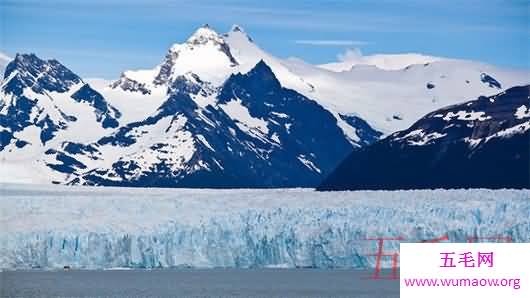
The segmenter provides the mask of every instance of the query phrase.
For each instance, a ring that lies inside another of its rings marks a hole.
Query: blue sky
[[[165,1],[159,0],[143,1],[133,0],[125,1],[103,0],[79,1],[57,0],[40,1],[30,0],[0,0],[0,51],[13,55],[18,52],[33,52],[45,58],[55,58],[84,77],[116,78],[125,69],[150,68],[160,62],[171,44],[184,41],[200,25],[207,23],[221,33],[229,30],[232,24],[240,24],[261,47],[279,57],[295,56],[312,63],[334,62],[338,54],[349,48],[360,48],[363,54],[415,52],[439,56],[470,59],[517,68],[530,68],[530,1],[469,0],[465,1],[380,0],[376,1],[288,1],[284,0],[254,1]]]

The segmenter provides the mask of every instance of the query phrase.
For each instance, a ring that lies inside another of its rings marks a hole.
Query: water
[[[354,270],[292,269],[179,269],[177,270],[149,270],[73,271],[9,271],[0,273],[0,281],[1,297],[224,297],[247,297],[251,298],[280,297],[284,298],[301,297],[331,297],[390,298],[399,297],[399,280],[373,280],[368,278],[371,272]]]

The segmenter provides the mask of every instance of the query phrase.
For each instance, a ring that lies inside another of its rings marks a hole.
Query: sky
[[[296,57],[315,64],[333,62],[348,49],[358,49],[365,55],[377,53],[419,53],[436,56],[469,59],[514,68],[530,68],[530,1],[470,0],[465,1],[441,0],[377,0],[299,1],[295,0],[227,1],[193,1],[131,0],[127,1],[105,0],[76,1],[62,0],[0,0],[0,51],[12,56],[18,53],[34,53],[43,58],[55,58],[83,77],[117,78],[122,71],[130,69],[151,68],[160,63],[168,49],[173,43],[182,43],[200,26],[207,23],[219,33],[227,32],[233,24],[240,24],[260,47],[278,57]]]

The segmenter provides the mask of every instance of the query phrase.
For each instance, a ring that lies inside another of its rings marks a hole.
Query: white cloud
[[[358,49],[348,49],[343,53],[337,55],[338,62],[330,63],[322,65],[320,66],[323,68],[334,71],[343,71],[351,69],[354,65],[367,65],[374,66],[381,69],[388,70],[399,70],[414,64],[423,64],[443,60],[446,58],[430,56],[416,53],[388,54],[381,54],[363,55],[361,51]]]
[[[360,49],[358,48],[354,48],[356,49],[348,49],[343,53],[341,53],[337,55],[337,59],[342,62],[358,61],[362,60],[363,56],[363,55]]]
[[[2,81],[4,76],[5,69],[7,65],[13,59],[6,54],[2,52],[0,52],[0,81]]]
[[[359,46],[369,44],[369,43],[365,41],[345,40],[295,40],[294,43],[303,45],[320,46]]]
[[[12,58],[3,52],[0,51],[0,60],[9,61],[13,60],[12,59]]]

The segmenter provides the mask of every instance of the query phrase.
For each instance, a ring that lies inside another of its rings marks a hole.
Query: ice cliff
[[[91,269],[121,267],[155,268],[164,267],[290,267],[353,268],[373,267],[374,259],[365,255],[376,253],[376,243],[366,238],[403,236],[405,242],[418,242],[447,235],[450,242],[465,242],[468,237],[510,237],[515,242],[530,242],[530,190],[452,190],[320,192],[304,189],[272,190],[213,190],[101,188],[0,184],[0,269],[42,268],[49,269],[66,267]],[[385,251],[392,252],[399,250],[399,241],[385,242]]]

